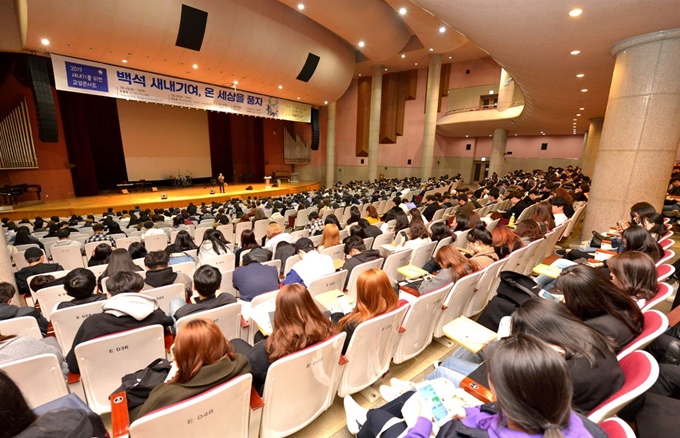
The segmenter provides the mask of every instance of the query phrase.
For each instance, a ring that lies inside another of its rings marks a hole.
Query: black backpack
[[[477,322],[493,331],[497,331],[501,319],[505,316],[511,315],[517,307],[525,301],[529,299],[538,297],[541,288],[534,280],[527,276],[511,271],[504,271],[500,273],[501,281],[497,290],[497,295],[493,297],[478,319]]]
[[[151,391],[157,386],[163,383],[167,377],[171,368],[171,364],[168,360],[159,358],[154,361],[145,368],[130,374],[125,375],[122,379],[122,385],[112,393],[114,394],[122,391],[126,392],[129,410],[143,404],[147,399]]]

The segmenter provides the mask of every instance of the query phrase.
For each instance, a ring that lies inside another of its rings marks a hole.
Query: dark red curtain
[[[226,181],[234,182],[234,176],[232,154],[231,123],[231,115],[226,113],[214,112],[208,112],[208,122],[212,175],[216,178],[221,172],[224,176]]]
[[[127,173],[117,109],[116,100],[112,98],[62,91],[58,91],[58,97],[64,128],[64,133],[70,162],[76,166],[72,168],[74,188],[76,196],[90,196],[99,194],[99,190],[109,190],[116,189],[118,183],[127,181]]]

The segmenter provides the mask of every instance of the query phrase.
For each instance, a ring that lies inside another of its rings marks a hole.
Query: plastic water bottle
[[[509,227],[514,227],[515,223],[515,216],[514,212],[511,216],[510,220],[509,221]]]

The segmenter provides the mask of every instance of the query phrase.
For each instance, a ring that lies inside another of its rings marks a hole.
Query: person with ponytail
[[[441,438],[456,438],[463,437],[516,438],[542,437],[549,438],[606,438],[606,433],[584,416],[572,410],[572,398],[573,390],[566,361],[557,349],[533,336],[526,334],[517,334],[495,342],[486,348],[490,388],[498,402],[471,408],[460,407],[451,409],[452,419],[440,427],[436,437]],[[416,392],[410,391],[379,408],[366,412],[349,396],[345,397],[345,406],[350,432],[356,431],[359,438],[386,437],[421,438],[430,436],[433,427],[431,410],[419,396],[411,400]],[[412,419],[408,412],[416,412],[417,419]]]
[[[499,260],[498,256],[493,246],[493,238],[491,232],[487,231],[485,223],[480,223],[470,230],[467,236],[468,243],[467,247],[475,254],[471,257],[471,261],[475,262],[480,269],[484,269],[494,262]]]

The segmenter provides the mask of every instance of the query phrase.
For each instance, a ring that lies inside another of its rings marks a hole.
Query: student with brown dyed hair
[[[524,246],[524,244],[519,236],[505,226],[501,225],[495,228],[492,233],[492,245],[500,260],[514,251]]]
[[[378,222],[380,222],[380,218],[378,217],[378,213],[376,207],[372,205],[369,205],[366,210],[366,220],[372,225]]]
[[[422,282],[419,287],[418,290],[421,295],[431,292],[451,283],[455,283],[459,279],[480,269],[476,262],[463,256],[453,245],[448,245],[441,248],[437,253],[435,257],[435,261],[441,268],[437,275]]]
[[[272,334],[266,339],[256,344],[248,353],[248,360],[252,369],[253,379],[253,385],[259,394],[263,393],[264,385],[269,367],[278,359],[301,350],[307,347],[326,340],[337,333],[335,325],[321,313],[314,300],[303,285],[296,283],[282,287],[276,298],[276,309],[274,313]],[[237,346],[240,350],[242,345],[247,343],[242,341]]]
[[[556,226],[552,212],[552,208],[550,204],[546,202],[540,202],[535,205],[533,213],[531,218],[538,223],[544,233],[547,233],[553,230]]]
[[[139,407],[132,410],[130,416],[132,421],[153,411],[182,401],[200,394],[228,381],[233,378],[250,372],[250,366],[246,357],[236,353],[233,345],[226,340],[221,330],[213,321],[206,319],[197,319],[188,323],[178,332],[174,345],[174,360],[177,370],[176,374],[168,381],[154,388],[145,403]]]
[[[348,348],[350,340],[357,326],[361,323],[380,315],[391,311],[395,309],[399,306],[399,300],[393,289],[388,276],[381,269],[371,269],[361,274],[357,280],[357,298],[356,305],[350,314],[335,313],[331,315],[332,319],[337,322],[338,331],[343,331],[347,333],[342,352],[344,354]]]
[[[320,244],[317,249],[320,252],[330,247],[340,244],[339,233],[339,229],[336,225],[332,224],[327,224],[324,228],[322,234],[322,240]]]
[[[628,251],[610,258],[607,263],[613,283],[630,296],[642,307],[656,295],[658,285],[656,267],[654,262],[650,256],[638,251]]]

